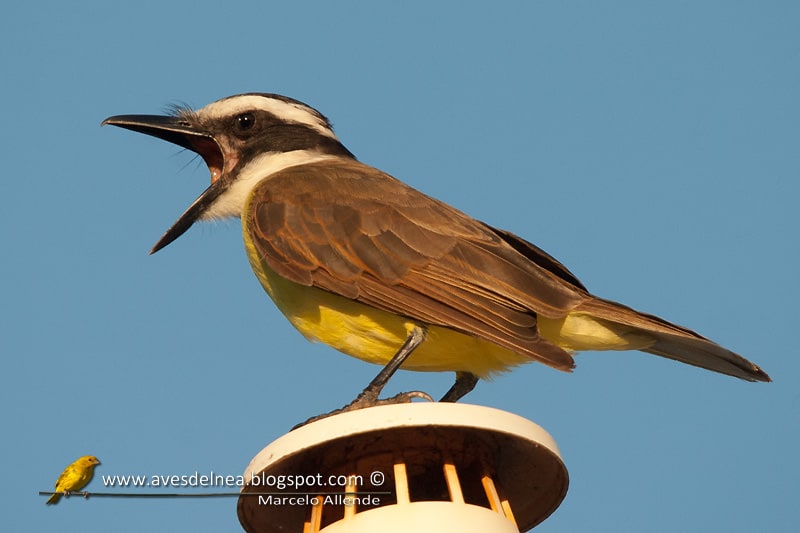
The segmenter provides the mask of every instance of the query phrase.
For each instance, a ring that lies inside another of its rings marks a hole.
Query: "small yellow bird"
[[[47,500],[46,504],[57,504],[63,493],[68,493],[79,490],[86,486],[92,479],[95,467],[102,463],[94,456],[82,456],[67,467],[58,478],[55,484],[55,493]]]

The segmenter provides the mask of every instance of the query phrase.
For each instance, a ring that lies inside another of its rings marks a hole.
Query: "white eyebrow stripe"
[[[306,125],[326,136],[338,140],[324,117],[311,108],[301,104],[282,100],[261,95],[240,95],[211,103],[197,111],[197,115],[215,118],[227,116],[233,116],[239,113],[255,109],[264,110],[285,121]]]

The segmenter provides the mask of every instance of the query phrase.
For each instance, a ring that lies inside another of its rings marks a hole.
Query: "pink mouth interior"
[[[192,149],[201,156],[210,170],[211,176],[211,184],[220,179],[223,173],[224,165],[224,157],[217,143],[211,139],[206,137],[194,137],[192,140]]]

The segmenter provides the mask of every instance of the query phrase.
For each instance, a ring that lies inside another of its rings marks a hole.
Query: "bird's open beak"
[[[138,115],[119,115],[107,118],[101,123],[112,125],[153,136],[180,146],[196,153],[202,157],[211,172],[211,184],[186,210],[153,247],[150,252],[152,254],[165,247],[180,236],[191,227],[226,188],[225,180],[220,180],[224,166],[224,154],[212,134],[194,127],[178,116]]]

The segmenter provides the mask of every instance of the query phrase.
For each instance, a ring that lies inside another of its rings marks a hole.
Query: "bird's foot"
[[[83,491],[83,492],[76,493],[81,495],[86,499],[88,499],[90,495],[91,494],[87,491]]]
[[[434,401],[431,396],[424,392],[420,391],[403,392],[389,398],[379,399],[377,393],[373,393],[369,390],[365,390],[354,400],[349,404],[340,409],[333,412],[331,414],[342,412],[352,411],[375,406],[396,404],[405,403],[409,403],[415,398],[421,398],[432,402]]]
[[[341,408],[333,411],[312,417],[305,421],[293,427],[292,430],[297,429],[310,423],[335,415],[351,411],[354,411],[369,407],[406,403],[410,403],[415,398],[419,398],[433,402],[433,398],[427,393],[420,391],[403,392],[391,397],[382,399],[377,397],[377,393],[373,393],[368,389],[359,394],[355,400]]]

